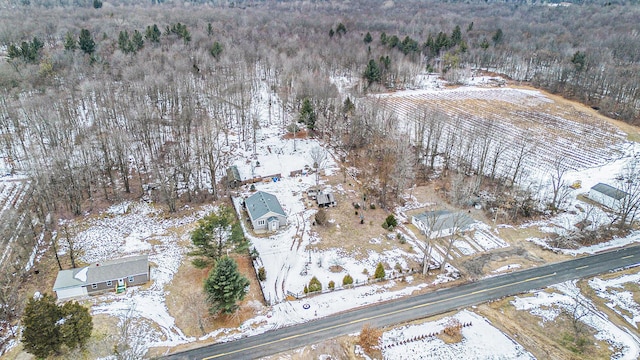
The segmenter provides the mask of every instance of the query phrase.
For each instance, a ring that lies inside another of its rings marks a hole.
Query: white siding
[[[63,300],[61,299],[66,299],[74,297],[86,296],[87,295],[87,291],[85,287],[70,287],[72,288],[67,288],[56,290],[56,292],[58,299]]]

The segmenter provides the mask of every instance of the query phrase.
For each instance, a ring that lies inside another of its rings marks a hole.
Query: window
[[[134,282],[134,276],[130,276],[129,275],[128,280],[130,283],[133,282]]]
[[[265,224],[265,220],[258,220],[257,223],[259,225],[263,225]]]
[[[91,285],[92,290],[93,289],[97,289],[97,283],[96,285],[95,283]]]
[[[106,285],[110,287],[111,285],[112,287],[112,281],[110,280],[106,282]]]

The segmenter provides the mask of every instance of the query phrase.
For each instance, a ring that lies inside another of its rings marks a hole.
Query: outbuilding
[[[420,229],[421,233],[426,235],[430,238],[437,238],[452,235],[457,231],[466,231],[475,221],[463,212],[453,212],[446,210],[438,210],[434,211],[427,211],[411,217],[411,222]]]
[[[609,208],[614,210],[618,210],[624,200],[629,194],[623,191],[609,185],[602,183],[598,183],[591,188],[588,193],[588,197],[593,200]]]

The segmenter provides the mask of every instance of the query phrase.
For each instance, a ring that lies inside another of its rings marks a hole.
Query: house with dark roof
[[[276,196],[262,191],[259,191],[246,198],[244,204],[248,214],[254,230],[260,231],[261,230],[276,231],[281,227],[286,226],[287,222],[286,214]]]
[[[412,224],[419,228],[422,234],[426,235],[430,238],[438,238],[452,235],[458,231],[464,231],[470,228],[470,226],[476,221],[463,212],[453,212],[446,210],[437,210],[433,211],[427,211],[411,217]]]
[[[148,259],[148,255],[141,255],[94,263],[85,267],[59,271],[53,289],[56,293],[59,300],[95,294],[107,291],[123,292],[129,286],[140,285],[148,282],[150,278],[150,272]]]
[[[624,200],[629,194],[623,191],[609,185],[602,183],[598,183],[591,188],[587,194],[589,198],[611,209],[618,210]]]

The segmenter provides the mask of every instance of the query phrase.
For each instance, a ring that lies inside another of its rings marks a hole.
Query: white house
[[[623,191],[606,184],[602,183],[598,183],[591,188],[588,193],[588,197],[593,200],[611,209],[615,210],[619,209],[622,202],[629,194]]]
[[[149,281],[150,277],[148,255],[141,255],[94,263],[85,267],[59,271],[53,288],[59,300],[99,293],[106,291],[122,292],[129,286],[140,285]]]
[[[287,218],[285,213],[276,196],[262,191],[259,191],[245,199],[244,205],[247,211],[254,230],[261,230],[276,231],[287,224]]]
[[[454,213],[447,210],[437,210],[435,211],[428,211],[411,217],[411,222],[422,231],[420,232],[426,235],[430,238],[437,238],[451,235],[456,231],[466,231],[475,221],[463,212],[458,212]]]

